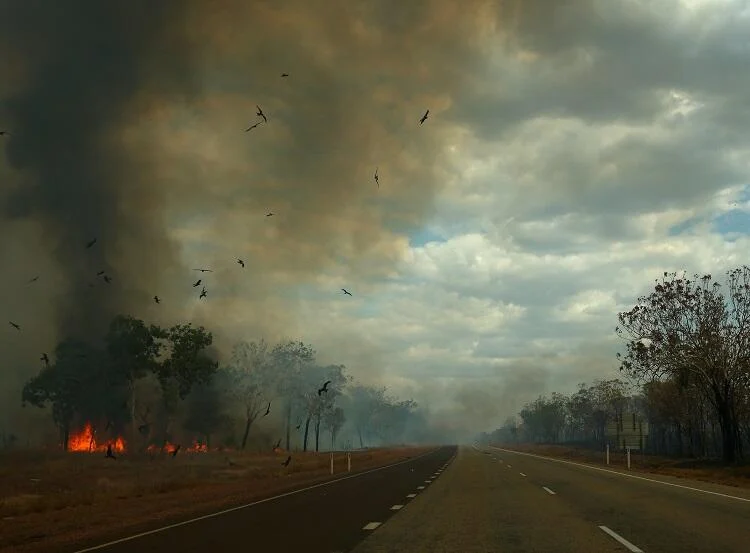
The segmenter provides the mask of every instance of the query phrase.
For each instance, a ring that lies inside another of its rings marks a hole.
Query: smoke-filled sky
[[[298,337],[313,344],[324,361],[344,363],[361,382],[387,385],[397,394],[427,405],[441,423],[474,430],[490,429],[541,392],[573,390],[577,382],[617,376],[615,321],[663,270],[720,271],[745,262],[750,230],[750,194],[746,194],[750,108],[750,14],[740,0],[410,0],[304,0],[76,1],[0,0],[0,129],[9,133],[0,137],[0,304],[4,318],[22,325],[0,329],[2,404],[17,400],[20,383],[40,367],[38,359],[62,334],[91,334],[118,311],[163,324],[191,320],[214,331],[221,351],[240,339]],[[269,121],[247,132],[259,104]],[[201,301],[191,284],[202,277],[209,296]],[[110,286],[95,277],[100,269],[113,275]]]

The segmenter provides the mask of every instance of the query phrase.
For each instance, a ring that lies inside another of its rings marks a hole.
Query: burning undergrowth
[[[122,435],[107,436],[106,432],[98,433],[91,422],[86,422],[81,430],[71,434],[68,438],[67,451],[73,453],[104,453],[109,450],[113,453],[119,454],[134,453],[133,451],[129,451],[128,444]],[[231,448],[221,447],[209,448],[206,442],[196,439],[185,441],[187,445],[166,441],[160,444],[152,443],[143,448],[143,452],[150,455],[159,454],[168,454],[175,455],[180,452],[191,453],[206,453],[210,451],[231,451]]]

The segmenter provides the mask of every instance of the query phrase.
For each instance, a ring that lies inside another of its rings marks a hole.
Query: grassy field
[[[716,460],[676,459],[642,454],[638,452],[631,452],[631,470],[650,473],[666,475],[745,488],[750,488],[750,464],[726,467]],[[605,452],[571,447],[562,445],[516,444],[502,445],[498,443],[498,447],[596,465],[601,466],[606,466]],[[610,468],[627,468],[626,454],[620,450],[610,450]]]
[[[292,453],[292,460],[288,467],[281,466],[288,453],[280,451],[268,454],[228,452],[186,453],[173,456],[166,454],[109,460],[100,453],[48,453],[17,452],[0,455],[0,551],[48,551],[51,547],[83,538],[107,538],[126,531],[136,532],[157,521],[169,522],[270,496],[306,484],[343,476],[347,470],[346,453],[334,453],[334,476],[330,476],[330,453]],[[374,449],[351,452],[352,473],[414,457],[433,448]]]

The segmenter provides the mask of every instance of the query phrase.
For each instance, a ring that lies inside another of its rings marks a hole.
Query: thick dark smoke
[[[194,91],[189,44],[179,32],[187,2],[102,2],[95,0],[58,2],[38,1],[5,1],[0,4],[1,53],[11,61],[10,73],[18,78],[2,105],[2,124],[12,130],[6,149],[8,162],[23,175],[20,184],[3,199],[2,210],[4,217],[30,219],[41,223],[45,244],[58,263],[55,269],[62,277],[63,290],[56,297],[56,326],[67,334],[95,336],[117,312],[131,312],[150,297],[136,286],[139,274],[163,277],[176,262],[175,251],[159,218],[162,200],[149,172],[150,160],[131,156],[122,142],[121,130],[124,120],[148,116],[152,96],[162,101]],[[109,286],[94,277],[98,270],[105,270],[114,278]],[[86,250],[85,244],[96,237],[98,243]],[[33,332],[33,321],[27,316],[29,330]]]

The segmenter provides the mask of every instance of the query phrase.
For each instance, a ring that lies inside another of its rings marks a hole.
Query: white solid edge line
[[[75,551],[74,553],[85,553],[102,549],[139,538],[143,537],[211,518],[250,507],[307,491],[336,483],[407,463],[424,457],[432,454],[440,450],[440,447],[419,456],[351,475],[346,476],[316,484],[300,489],[287,492],[281,494],[242,505],[226,509],[198,517],[129,536],[87,548]]]
[[[547,493],[551,495],[555,495],[556,493],[547,487],[543,486],[543,488]]]
[[[592,466],[574,462],[521,452],[496,448],[503,451],[534,457],[545,460],[567,464],[589,469],[617,475],[660,484],[689,490],[737,500],[746,502],[750,502],[750,499],[692,487],[653,479],[635,475]]]
[[[394,510],[399,510],[405,506],[401,504],[395,504],[397,505],[394,505],[389,509]]]
[[[366,530],[373,530],[380,526],[382,524],[379,522],[370,522],[361,529]]]
[[[645,553],[641,549],[636,546],[607,527],[601,525],[598,527],[628,549],[633,553]]]

